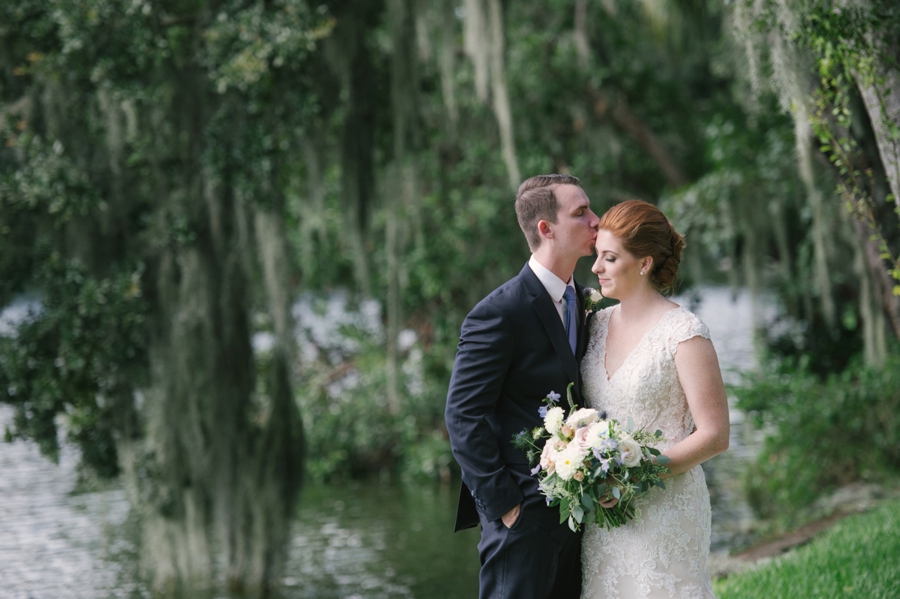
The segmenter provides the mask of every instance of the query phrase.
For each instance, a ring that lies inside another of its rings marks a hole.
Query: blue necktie
[[[566,302],[565,318],[566,328],[569,343],[574,356],[576,352],[577,332],[577,309],[575,291],[571,286],[567,286],[563,296]]]

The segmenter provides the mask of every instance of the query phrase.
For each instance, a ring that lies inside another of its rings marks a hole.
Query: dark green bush
[[[455,466],[443,422],[443,409],[446,387],[441,378],[430,375],[434,368],[428,361],[429,357],[418,344],[402,354],[397,404],[392,406],[389,399],[386,357],[377,339],[366,333],[347,327],[341,333],[357,340],[357,349],[338,357],[323,351],[317,363],[304,365],[301,383],[296,392],[304,423],[308,452],[306,466],[311,480],[319,481],[399,475],[404,479],[448,479]]]
[[[44,456],[57,461],[59,453],[58,415],[63,414],[67,438],[80,449],[83,463],[104,479],[119,474],[115,434],[139,434],[133,389],[142,382],[146,372],[146,333],[144,326],[146,307],[140,285],[141,268],[124,269],[104,279],[89,277],[81,263],[51,256],[35,277],[44,283],[40,309],[18,325],[14,335],[0,338],[0,401],[15,406],[14,425],[3,432],[6,439],[20,438],[36,440]]]
[[[738,407],[755,417],[766,433],[765,442],[758,458],[748,469],[745,482],[751,504],[761,517],[770,518],[797,512],[830,490],[855,481],[879,482],[900,475],[900,355],[893,353],[881,369],[865,367],[857,360],[844,371],[821,379],[811,373],[806,360],[780,362],[762,374],[746,378],[744,386],[732,389],[739,399]]]

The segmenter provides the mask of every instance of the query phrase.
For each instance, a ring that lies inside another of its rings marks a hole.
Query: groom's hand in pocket
[[[507,528],[511,528],[517,520],[520,514],[521,504],[519,504],[500,517],[502,521]]]

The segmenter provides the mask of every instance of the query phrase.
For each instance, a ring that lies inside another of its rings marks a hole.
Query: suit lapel
[[[569,345],[564,326],[554,305],[552,300],[543,285],[527,264],[521,274],[526,283],[527,287],[533,296],[532,303],[541,321],[558,357],[562,363],[564,369],[570,380],[576,383],[576,391],[580,391],[577,363]],[[582,314],[578,320],[583,321],[583,309],[579,309]]]
[[[577,343],[576,361],[580,363],[586,349],[589,334],[589,330],[587,326],[587,317],[585,309],[584,291],[584,287],[579,285],[576,280],[575,285],[577,293],[579,327]]]

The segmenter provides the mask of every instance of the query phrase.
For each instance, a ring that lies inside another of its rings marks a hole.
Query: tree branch
[[[619,93],[612,97],[602,90],[589,86],[588,92],[592,100],[595,114],[603,118],[608,114],[617,125],[631,136],[638,144],[657,164],[671,186],[676,188],[686,185],[689,181],[663,144],[650,129],[628,106],[627,99],[623,94]]]

